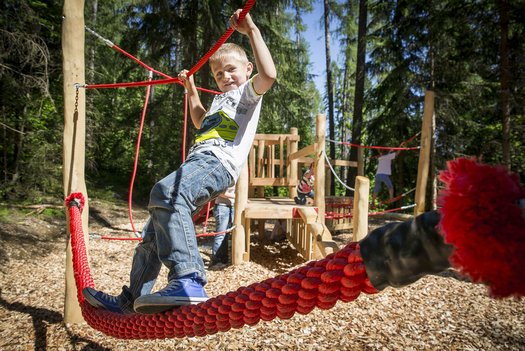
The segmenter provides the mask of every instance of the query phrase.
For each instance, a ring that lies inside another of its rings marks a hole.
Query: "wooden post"
[[[359,146],[357,153],[357,164],[358,162],[357,169],[357,175],[360,176],[364,176],[364,148],[360,147]]]
[[[88,243],[88,205],[84,174],[85,162],[85,89],[78,89],[78,95],[74,83],[85,83],[84,60],[84,0],[65,0],[63,8],[62,47],[63,68],[64,114],[63,155],[63,175],[64,197],[74,192],[80,192],[85,196],[86,200],[82,215],[82,221],[86,243]],[[66,250],[66,281],[64,311],[64,323],[79,323],[83,321],[77,298],[76,286],[73,273],[71,243],[68,239]],[[67,229],[69,235],[69,217]]]
[[[425,94],[423,120],[422,124],[421,139],[416,189],[415,200],[414,217],[425,212],[425,207],[426,189],[429,171],[430,157],[432,134],[432,121],[434,113],[434,92],[428,89]]]
[[[353,218],[352,222],[353,226],[353,241],[355,242],[359,241],[364,238],[367,234],[368,230],[368,212],[369,194],[370,182],[368,178],[361,176],[357,176],[355,184],[354,200],[353,213]]]
[[[250,233],[245,233],[244,222],[244,211],[246,207],[248,196],[248,166],[246,162],[242,169],[240,175],[237,181],[235,193],[236,194],[234,212],[234,221],[235,227],[232,233],[232,264],[237,265],[243,262],[244,258],[244,254],[246,251],[246,235],[250,235]]]
[[[315,143],[316,147],[315,152],[314,166],[315,172],[314,199],[314,204],[318,209],[319,223],[325,224],[325,186],[324,188],[325,180],[325,156],[326,124],[326,116],[323,114],[317,114],[316,119],[316,138]]]
[[[290,163],[287,167],[287,175],[289,180],[298,180],[298,164],[297,160],[287,161]],[[287,151],[287,160],[289,160],[289,155],[298,151],[298,141],[289,141]],[[296,186],[289,186],[289,198],[293,198],[297,196],[297,191]],[[295,126],[290,129],[290,134],[294,135],[294,136],[298,135],[298,130]]]

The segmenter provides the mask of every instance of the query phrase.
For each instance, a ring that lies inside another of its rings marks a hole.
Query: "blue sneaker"
[[[134,310],[129,306],[125,306],[123,301],[122,295],[116,296],[110,295],[92,288],[87,287],[82,290],[82,294],[88,303],[92,306],[97,308],[101,308],[115,313],[125,314],[134,313]],[[123,287],[123,295],[127,294],[132,295],[128,290],[127,292],[127,287]]]
[[[136,299],[134,303],[134,308],[135,312],[145,314],[152,314],[161,312],[172,309],[178,306],[194,304],[207,301],[208,297],[203,287],[202,281],[198,278],[197,273],[193,273],[174,280],[170,281],[166,287],[152,294],[142,296]]]

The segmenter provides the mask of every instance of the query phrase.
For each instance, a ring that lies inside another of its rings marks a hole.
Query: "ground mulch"
[[[334,308],[327,310],[316,309],[307,315],[296,314],[289,320],[276,319],[205,337],[159,340],[120,340],[107,336],[85,324],[66,326],[63,321],[65,254],[65,224],[58,221],[50,223],[33,216],[26,216],[1,225],[0,233],[0,350],[505,350],[525,350],[525,301],[513,299],[496,300],[489,297],[484,286],[472,283],[451,270],[435,275],[427,276],[404,288],[388,288],[378,294],[361,296],[351,303],[338,302]],[[209,296],[215,296],[283,273],[305,263],[300,256],[285,240],[276,242],[267,239],[265,235],[254,235],[251,262],[208,271],[209,284],[205,287]],[[109,241],[93,239],[88,244],[91,270],[97,288],[110,293],[118,293],[122,285],[127,284],[132,255],[135,243],[127,241]],[[89,232],[101,235],[127,236],[130,228],[125,208],[92,201]],[[203,259],[209,261],[211,238],[199,240]],[[147,212],[139,208],[134,215],[136,227],[142,227]],[[333,237],[341,246],[350,240],[350,233],[341,233]],[[165,270],[156,285],[160,288],[165,281]],[[370,227],[383,224],[382,220],[373,220]]]

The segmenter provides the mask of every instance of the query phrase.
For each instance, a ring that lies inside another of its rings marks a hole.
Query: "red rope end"
[[[85,204],[85,199],[81,192],[77,192],[79,193],[71,193],[67,198],[66,196],[65,203],[66,207],[71,208],[69,207],[75,206],[79,208],[81,212]]]

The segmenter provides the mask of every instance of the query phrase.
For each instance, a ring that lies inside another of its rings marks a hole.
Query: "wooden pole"
[[[358,147],[357,154],[358,158],[357,159],[358,164],[357,167],[357,175],[360,176],[364,176],[364,148],[360,147],[359,149]]]
[[[370,182],[368,178],[361,176],[357,176],[355,184],[354,201],[352,226],[353,224],[353,236],[352,241],[356,242],[361,240],[367,235],[368,231],[368,214],[369,194]]]
[[[247,205],[248,193],[248,165],[246,162],[242,169],[240,175],[237,181],[235,193],[236,195],[234,211],[234,223],[235,227],[232,233],[232,265],[238,265],[244,261],[244,253],[247,252],[246,247],[246,235],[250,235],[250,233],[245,233],[244,219],[244,211]]]
[[[86,243],[88,239],[88,205],[84,174],[85,160],[85,89],[76,90],[74,83],[84,83],[85,79],[84,64],[84,0],[64,0],[63,12],[62,41],[64,108],[63,161],[63,175],[64,197],[74,192],[80,192],[87,198],[82,215],[82,219]],[[83,321],[77,298],[76,288],[73,271],[71,243],[68,239],[66,250],[66,258],[64,318],[64,323],[79,323]],[[69,236],[69,218],[67,218],[67,230]]]
[[[287,167],[287,175],[289,180],[298,180],[298,161],[295,159],[289,162],[289,167]],[[289,155],[298,151],[298,142],[294,141],[291,141],[288,143],[289,147],[287,151],[287,160],[289,160]],[[297,191],[296,186],[289,186],[289,198],[293,198],[297,196]],[[298,130],[295,126],[290,129],[290,134],[297,136],[298,134]]]
[[[316,147],[314,163],[315,177],[314,194],[314,204],[318,209],[319,223],[325,224],[325,158],[326,124],[326,116],[323,114],[317,114],[316,119]]]
[[[432,121],[434,113],[434,92],[428,89],[425,94],[424,109],[421,136],[420,154],[419,157],[417,181],[416,187],[414,215],[416,216],[425,212],[426,208],[426,189],[429,171],[430,157],[432,134]]]

